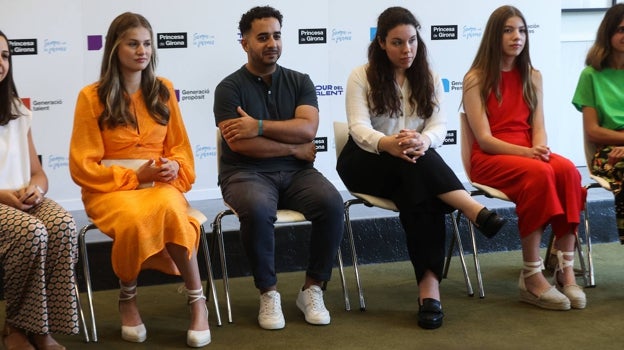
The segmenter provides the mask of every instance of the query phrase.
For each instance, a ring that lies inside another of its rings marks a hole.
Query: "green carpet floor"
[[[287,324],[285,329],[277,331],[261,330],[257,324],[258,295],[249,277],[231,279],[234,323],[227,324],[221,280],[217,281],[224,322],[223,326],[217,327],[212,302],[209,307],[213,341],[205,349],[502,349],[624,349],[624,248],[617,243],[595,244],[594,254],[597,288],[586,289],[588,304],[586,310],[546,311],[518,301],[517,281],[521,260],[520,251],[481,254],[481,263],[485,286],[485,298],[467,297],[458,259],[454,259],[448,278],[441,285],[442,302],[446,317],[442,328],[433,331],[420,329],[416,323],[417,289],[411,265],[407,262],[365,265],[361,267],[361,277],[366,295],[367,308],[365,312],[359,312],[352,269],[346,269],[350,290],[352,311],[345,311],[337,270],[325,296],[325,302],[332,315],[331,326],[313,326],[306,324],[295,304],[296,293],[303,280],[303,272],[279,274],[279,288],[282,294],[282,305]],[[71,349],[186,349],[185,334],[189,314],[183,296],[177,293],[178,283],[139,288],[139,303],[148,332],[146,343],[135,344],[122,341],[119,336],[120,328],[116,303],[117,291],[95,292],[95,307],[99,337],[99,343],[85,343],[81,336],[57,336],[58,340]],[[476,291],[476,283],[470,258],[471,278]],[[4,312],[4,305],[0,305],[0,318]]]

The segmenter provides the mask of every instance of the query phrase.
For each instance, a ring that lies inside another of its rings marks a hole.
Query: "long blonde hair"
[[[104,104],[104,109],[98,120],[101,128],[113,128],[119,126],[136,126],[136,118],[130,110],[130,99],[124,89],[124,84],[117,53],[120,43],[127,31],[136,28],[144,28],[149,31],[152,43],[154,45],[154,37],[152,27],[145,17],[139,14],[129,12],[125,12],[114,19],[108,30],[97,90],[100,101]],[[156,52],[154,47],[149,63],[146,68],[142,71],[140,87],[146,105],[151,117],[160,124],[165,125],[169,122],[170,112],[166,104],[170,97],[169,89],[155,76],[155,69],[157,61]]]

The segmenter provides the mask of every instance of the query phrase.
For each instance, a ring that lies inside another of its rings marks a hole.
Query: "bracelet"
[[[260,119],[258,121],[258,136],[262,136],[263,134],[263,121],[264,120]]]

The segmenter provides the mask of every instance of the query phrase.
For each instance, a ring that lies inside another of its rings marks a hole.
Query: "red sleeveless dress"
[[[554,233],[558,237],[577,227],[580,221],[580,213],[585,203],[586,189],[581,186],[581,176],[573,163],[558,154],[552,153],[549,162],[515,155],[494,155],[483,152],[475,140],[472,149],[470,180],[502,190],[516,205],[520,236],[525,237],[536,230],[550,224]],[[493,92],[489,96],[487,102],[491,132],[494,137],[507,142],[528,147],[532,146],[531,126],[528,120],[530,111],[523,98],[520,72],[516,69],[508,72],[502,72],[501,87],[502,101],[500,105]]]

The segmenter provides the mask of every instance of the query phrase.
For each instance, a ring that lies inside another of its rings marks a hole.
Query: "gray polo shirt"
[[[278,65],[272,76],[272,85],[268,86],[261,78],[250,73],[244,66],[221,81],[215,89],[214,104],[213,108],[216,125],[225,120],[240,117],[235,109],[239,106],[254,118],[266,120],[288,120],[294,117],[295,109],[301,105],[309,105],[318,108],[318,103],[315,88],[309,76],[299,72],[282,67]],[[222,155],[220,160],[220,177],[226,176],[233,171],[244,170],[263,172],[290,171],[313,167],[312,163],[297,159],[291,156],[267,158],[252,158],[232,151],[223,139],[222,144]]]

